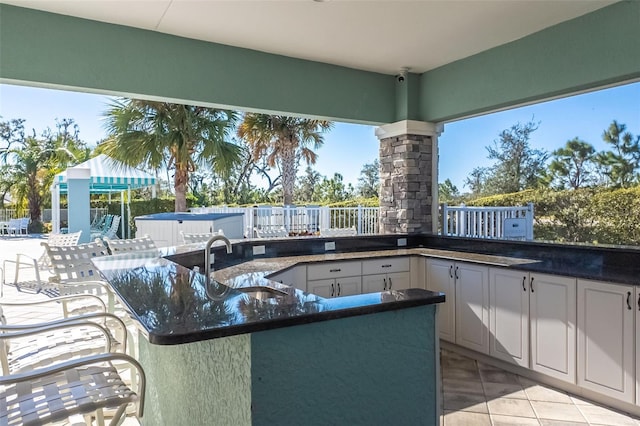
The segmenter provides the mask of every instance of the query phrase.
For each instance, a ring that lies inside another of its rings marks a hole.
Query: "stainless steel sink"
[[[287,295],[287,292],[273,287],[265,286],[250,286],[246,287],[234,288],[239,291],[247,294],[259,300],[265,300],[271,298],[279,297]]]

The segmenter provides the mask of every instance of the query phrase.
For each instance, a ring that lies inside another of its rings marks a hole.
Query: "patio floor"
[[[527,425],[564,426],[585,425],[640,426],[640,419],[613,410],[494,367],[447,350],[441,350],[442,408],[441,426],[508,426]],[[15,259],[15,253],[26,253],[37,258],[43,249],[40,245],[44,238],[34,235],[14,237],[0,236],[0,267],[5,259]],[[45,307],[27,310],[9,309],[5,311],[10,322],[17,323],[33,322],[35,317],[45,321],[56,317],[55,311]],[[12,285],[5,285],[3,301],[40,300],[48,296],[17,291]],[[5,278],[8,283],[13,283],[13,265],[8,264]],[[20,280],[33,280],[33,271],[26,270],[20,273]],[[129,426],[138,425],[137,419],[129,417],[123,425]]]

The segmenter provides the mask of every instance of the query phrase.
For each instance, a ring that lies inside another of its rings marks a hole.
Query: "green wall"
[[[0,4],[0,82],[71,89],[93,92],[161,99],[248,110],[298,114],[350,122],[381,124],[406,119],[444,121],[640,78],[640,1],[623,1],[515,41],[458,61],[420,75],[411,74],[404,84],[399,84],[394,76],[380,74],[167,35],[156,32],[103,23]]]
[[[525,103],[596,88],[622,81],[640,78],[640,1],[628,1],[618,3],[555,26],[521,39],[441,67],[422,75],[420,106],[423,118],[427,121],[444,121]]]
[[[265,331],[252,334],[251,350],[252,404],[252,422],[253,426],[284,425],[438,425],[437,401],[438,353],[435,332],[435,319],[436,305],[425,306]]]
[[[247,109],[295,113],[356,122],[394,122],[395,79],[390,76],[205,42],[144,30],[92,21],[0,4],[0,82],[82,89],[86,91],[112,93],[135,97],[142,95],[172,100]]]

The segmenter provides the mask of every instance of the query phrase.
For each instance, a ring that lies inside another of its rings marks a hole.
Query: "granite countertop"
[[[420,289],[397,290],[327,299],[265,279],[264,263],[250,261],[246,268],[237,269],[226,278],[227,285],[220,283],[225,271],[217,271],[215,280],[207,287],[203,275],[162,257],[173,249],[162,249],[143,252],[100,257],[93,259],[95,265],[114,290],[118,298],[137,321],[151,343],[165,345],[186,343],[307,323],[444,302],[444,294]],[[276,263],[271,263],[270,270],[275,270]],[[268,292],[258,287],[270,287]]]

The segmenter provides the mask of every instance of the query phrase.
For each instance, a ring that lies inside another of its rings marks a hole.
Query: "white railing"
[[[445,204],[440,205],[441,215],[441,235],[494,239],[515,239],[533,241],[533,230],[534,208],[531,202],[527,206],[505,207],[468,207],[464,205],[452,207]]]
[[[378,234],[378,207],[353,207],[335,208],[315,206],[298,207],[294,206],[275,207],[271,206],[233,207],[217,206],[215,207],[208,207],[190,208],[193,213],[244,213],[245,236],[252,237],[254,228],[261,229],[273,229],[284,228],[291,233],[315,233],[322,230],[331,229],[351,228],[355,229],[358,235]]]
[[[0,209],[0,221],[5,222],[7,222],[12,219],[15,219],[20,217],[16,209]]]

